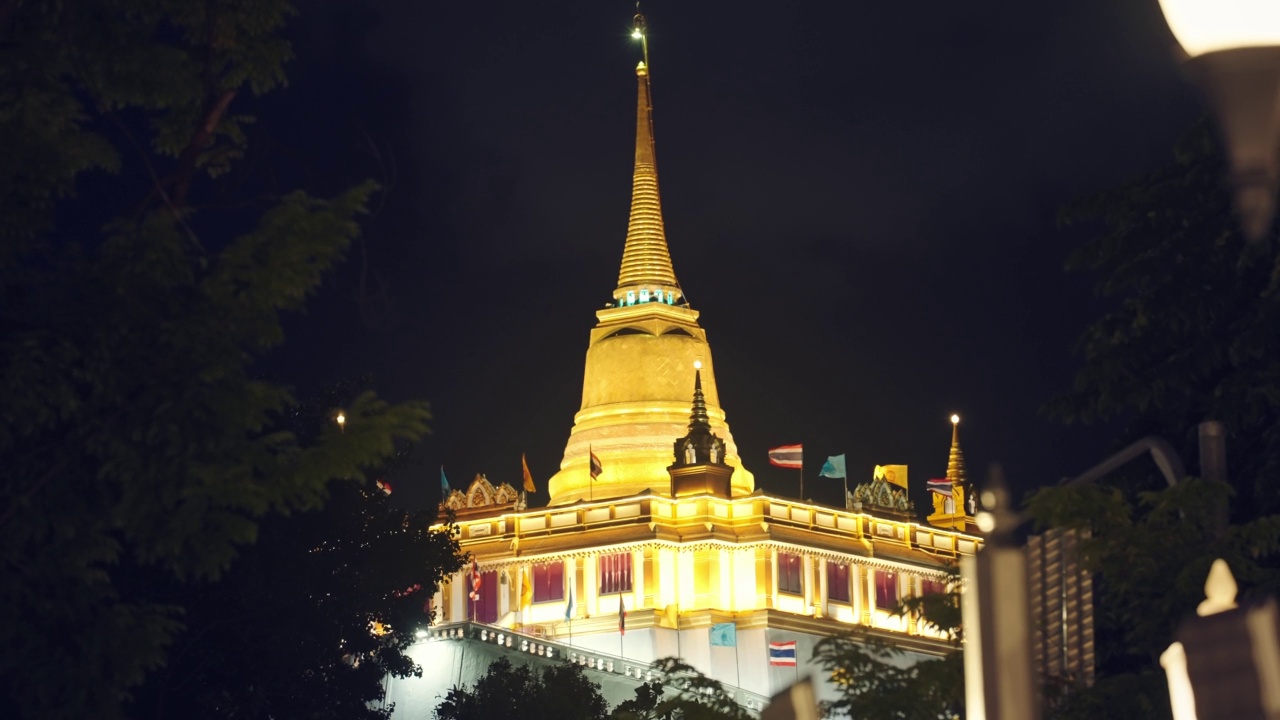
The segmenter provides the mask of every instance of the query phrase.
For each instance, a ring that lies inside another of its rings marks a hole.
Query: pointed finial
[[[700,373],[702,365],[701,361],[695,361],[695,384],[692,409],[688,428],[692,431],[696,429],[704,429],[710,432],[710,425],[708,411],[702,387]]]
[[[647,26],[643,15],[637,12],[633,26],[633,36],[640,40],[643,50],[643,60],[636,68],[638,87],[635,156],[631,208],[618,282],[613,297],[617,308],[654,302],[669,305],[678,305],[683,295],[675,276],[666,240],[659,193],[655,154],[652,109],[650,68],[647,47]]]
[[[1225,560],[1218,558],[1213,562],[1205,584],[1205,591],[1206,599],[1199,604],[1196,610],[1198,616],[1203,617],[1234,609],[1237,605],[1235,601],[1238,589],[1237,584]]]
[[[964,485],[966,481],[966,473],[963,454],[958,439],[958,425],[961,419],[957,414],[953,414],[950,419],[953,426],[953,431],[946,474],[946,479],[953,485]]]

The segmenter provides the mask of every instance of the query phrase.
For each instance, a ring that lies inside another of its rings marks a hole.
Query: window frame
[[[900,600],[899,585],[899,577],[900,573],[876,568],[875,573],[874,591],[875,607],[879,610],[886,610],[890,611],[897,607]],[[889,601],[885,603],[882,597],[882,589],[890,593]]]
[[[847,563],[838,563],[827,561],[826,566],[827,592],[827,600],[845,603],[851,603],[850,580],[851,565]]]
[[[533,603],[556,602],[565,601],[564,562],[554,562],[535,564],[531,573],[533,585]]]
[[[777,552],[778,592],[794,595],[804,595],[804,586],[803,557],[799,554],[784,552]]]
[[[634,585],[633,557],[631,552],[620,552],[600,555],[597,559],[597,587],[599,596],[632,593]],[[610,577],[616,573],[616,580]]]

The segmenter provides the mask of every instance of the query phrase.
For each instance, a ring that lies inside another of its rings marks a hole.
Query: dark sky
[[[970,473],[981,479],[997,460],[1018,488],[1033,487],[1084,470],[1112,450],[1107,431],[1066,428],[1038,413],[1042,403],[1070,386],[1074,340],[1099,309],[1086,277],[1064,274],[1065,257],[1084,235],[1057,229],[1057,209],[1082,194],[1113,187],[1170,159],[1172,144],[1200,112],[1200,102],[1179,74],[1155,0],[780,3],[654,0],[643,6],[649,21],[658,162],[667,232],[676,272],[712,343],[723,405],[744,461],[766,491],[795,494],[796,473],[767,465],[767,447],[803,442],[808,463],[807,496],[838,503],[839,483],[814,478],[825,455],[846,452],[852,479],[868,478],[875,463],[908,463],[917,504],[927,501],[923,481],[945,472],[951,411],[959,412]],[[396,485],[396,497],[412,507],[435,502],[440,463],[457,487],[478,472],[517,484],[524,451],[541,489],[557,467],[579,402],[588,332],[615,285],[627,222],[634,133],[636,44],[628,37],[634,6],[626,1],[365,3],[330,1],[306,3],[295,27],[291,86],[265,103],[263,123],[305,165],[305,185],[329,193],[373,175],[387,187],[362,243],[304,315],[290,321],[290,339],[271,364],[303,390],[370,372],[384,397],[431,401],[435,430]]]

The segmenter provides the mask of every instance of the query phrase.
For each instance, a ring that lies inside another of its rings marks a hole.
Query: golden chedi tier
[[[646,491],[668,496],[672,485],[667,470],[672,461],[672,442],[688,432],[688,388],[695,383],[695,363],[701,363],[701,381],[710,427],[725,440],[724,463],[733,467],[730,491],[735,495],[751,494],[755,479],[742,465],[720,404],[710,349],[696,311],[688,307],[675,276],[666,240],[658,189],[648,68],[642,62],[637,69],[638,91],[635,163],[630,217],[618,283],[611,306],[597,312],[598,323],[592,331],[586,357],[582,400],[559,470],[549,481],[550,505],[633,495]],[[601,473],[592,480],[590,455],[599,459]]]

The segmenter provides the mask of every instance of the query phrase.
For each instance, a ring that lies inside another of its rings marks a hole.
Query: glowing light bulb
[[[702,362],[699,360],[695,360],[694,365],[695,370],[699,370],[702,369]]]
[[[950,419],[953,425],[958,423],[960,420],[959,416],[957,414],[953,414]]]
[[[345,423],[346,419],[344,413],[340,411],[337,415],[335,419],[341,431],[345,429]]]
[[[631,35],[633,39],[642,39],[643,35],[642,31],[638,28],[634,28]]]

